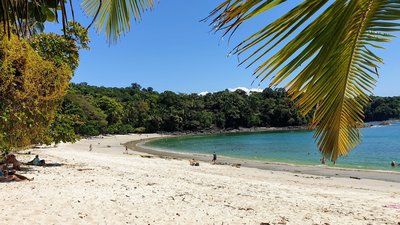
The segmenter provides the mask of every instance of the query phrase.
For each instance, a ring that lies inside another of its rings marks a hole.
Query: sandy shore
[[[222,156],[218,156],[218,160],[217,164],[226,165],[238,165],[250,168],[256,168],[265,170],[280,171],[291,172],[299,174],[305,174],[329,177],[342,177],[356,179],[368,179],[386,181],[400,183],[400,172],[385,170],[373,170],[345,168],[338,166],[316,165],[318,166],[308,165],[296,165],[284,163],[242,159]],[[139,140],[126,143],[129,148],[139,152],[146,153],[163,157],[185,159],[194,159],[205,162],[210,162],[212,156],[208,155],[193,153],[187,153],[168,151],[146,147],[144,143],[153,139],[148,139],[146,140]]]
[[[121,144],[131,141],[160,136],[159,135],[137,135],[115,136],[82,140],[73,144],[61,144],[57,148],[35,149],[31,150],[31,154],[38,154],[54,166],[48,167],[31,167],[21,173],[27,176],[36,178],[31,182],[9,183],[0,183],[2,204],[0,212],[1,220],[0,224],[261,224],[398,224],[400,220],[400,209],[395,208],[400,205],[400,183],[367,179],[352,179],[344,177],[330,177],[244,167],[238,168],[227,165],[212,165],[201,161],[200,167],[191,167],[186,159],[178,160],[157,157],[134,151],[124,154],[125,149]],[[33,155],[17,155],[23,161],[28,161]],[[89,152],[89,144],[93,145],[93,150]]]

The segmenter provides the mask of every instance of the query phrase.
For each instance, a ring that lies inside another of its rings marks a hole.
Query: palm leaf
[[[52,22],[58,18],[58,12],[61,16],[61,21],[64,31],[68,25],[68,14],[71,14],[74,21],[74,13],[72,0],[34,0],[30,1],[24,0],[5,0],[0,2],[0,21],[3,26],[3,30],[9,34],[11,30],[15,30],[18,35],[28,37],[32,35],[37,27],[43,27],[46,21]],[[104,30],[108,42],[116,42],[120,36],[124,34],[130,30],[130,24],[131,20],[140,21],[144,11],[152,9],[155,5],[155,0],[83,0],[82,5],[87,15],[92,18],[99,32]],[[68,2],[70,6],[68,10],[66,6]]]
[[[246,63],[250,66],[257,64],[255,74],[262,81],[272,76],[271,87],[286,81],[286,88],[301,110],[304,115],[316,109],[312,125],[316,128],[315,135],[320,150],[325,157],[335,160],[340,156],[345,155],[360,142],[360,133],[358,129],[363,123],[363,108],[368,102],[376,81],[378,64],[382,63],[382,59],[375,55],[371,49],[382,47],[378,43],[388,42],[393,36],[387,32],[399,31],[400,7],[400,2],[392,0],[304,0],[288,12],[239,44],[232,52],[239,55],[249,53],[242,63]],[[234,32],[241,24],[285,2],[284,0],[228,0],[215,9],[210,15],[214,17],[212,24],[219,30],[223,30],[225,34]]]
[[[107,41],[114,43],[118,40],[120,36],[124,34],[130,30],[130,26],[131,16],[136,21],[140,21],[144,11],[152,9],[155,5],[155,0],[83,0],[82,6],[87,15],[95,18],[95,25],[99,32],[104,30],[106,35]]]
[[[9,34],[14,33],[21,37],[29,38],[34,34],[43,30],[45,22],[53,22],[58,20],[58,10],[61,11],[61,18],[64,32],[68,24],[66,5],[65,1],[55,0],[3,0],[0,4],[0,22],[3,26],[3,32]],[[71,12],[73,16],[73,9],[71,6]],[[72,0],[69,1],[72,7]]]

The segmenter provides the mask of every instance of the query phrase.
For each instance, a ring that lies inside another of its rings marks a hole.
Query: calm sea
[[[192,153],[211,154],[215,151],[219,155],[240,158],[281,162],[294,164],[313,165],[319,165],[321,157],[313,138],[313,132],[307,131],[281,131],[277,132],[237,133],[221,134],[185,136],[154,140],[145,144],[144,146],[171,151]],[[392,168],[389,163],[393,160],[400,163],[400,122],[395,124],[384,126],[375,125],[370,128],[365,128],[361,131],[363,135],[362,143],[347,156],[341,158],[336,162],[336,167],[345,167],[365,169],[375,169],[400,171],[400,167]],[[330,162],[326,163],[332,166]]]

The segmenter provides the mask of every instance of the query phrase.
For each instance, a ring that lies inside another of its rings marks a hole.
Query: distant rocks
[[[366,123],[361,126],[358,128],[369,128],[375,126],[371,123]]]
[[[181,132],[176,132],[168,133],[166,134],[175,135],[186,135],[190,134],[194,135],[199,134],[208,134],[229,133],[234,133],[249,132],[253,132],[274,131],[291,131],[306,130],[310,130],[310,126],[289,126],[285,127],[252,127],[250,128],[240,127],[236,129],[220,129],[216,128],[198,131],[192,131],[194,132],[189,131]],[[161,131],[160,134],[164,134]]]
[[[398,122],[400,122],[399,120],[386,120],[384,121],[380,121],[370,122],[363,124],[362,128],[378,127],[381,126],[388,126]]]
[[[382,126],[386,126],[391,125],[391,122],[389,121],[383,121],[378,125]]]

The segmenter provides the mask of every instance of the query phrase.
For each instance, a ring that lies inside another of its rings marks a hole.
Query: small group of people
[[[24,164],[17,160],[15,155],[13,154],[9,154],[4,156],[4,160],[0,162],[0,182],[22,181],[31,181],[34,179],[32,178],[28,178],[22,175],[16,173],[16,171],[21,170],[21,165]],[[46,166],[45,160],[41,160],[38,155],[36,155],[33,160],[30,161],[25,164],[27,165],[42,166]],[[12,165],[11,169],[8,168],[8,164]]]
[[[28,181],[32,181],[33,179],[34,178],[30,179],[22,175],[17,174],[15,171],[16,170],[9,171],[7,168],[6,164],[0,164],[0,182],[4,182],[19,181],[23,181],[27,180]]]
[[[326,162],[325,157],[322,157],[320,160],[321,164],[324,164],[322,165],[326,164]],[[336,161],[334,160],[332,160],[333,165],[336,165]]]
[[[193,166],[199,166],[200,164],[197,160],[193,159],[190,159],[189,162],[190,165]],[[212,164],[216,164],[217,156],[215,152],[213,152],[212,159]]]
[[[392,166],[390,167],[395,167],[399,165],[396,161],[392,160],[394,161],[391,161],[390,165]],[[326,162],[325,161],[325,157],[322,157],[320,161],[321,161],[321,164],[325,164]],[[333,161],[334,166],[335,165],[335,161]]]

